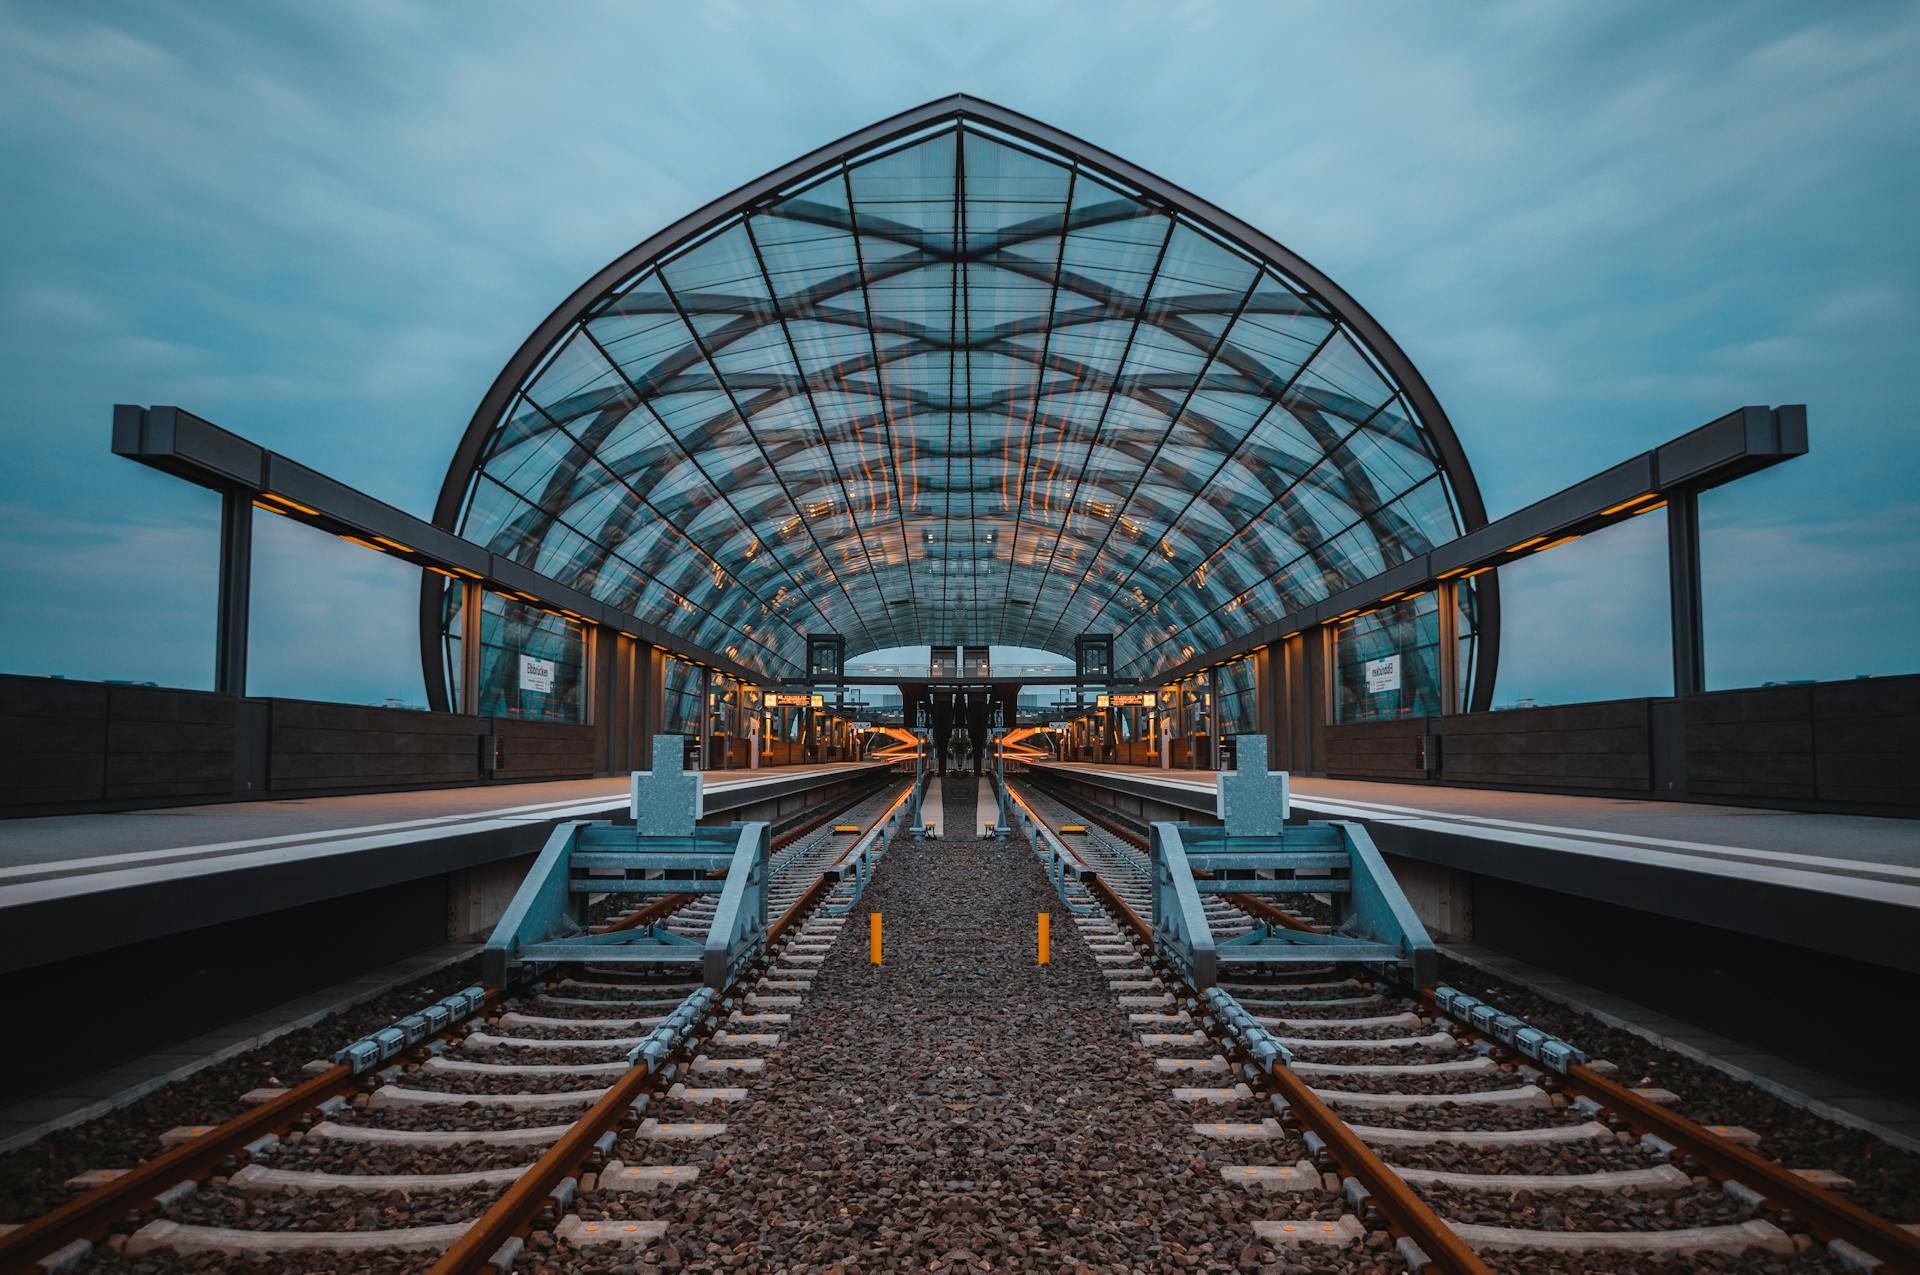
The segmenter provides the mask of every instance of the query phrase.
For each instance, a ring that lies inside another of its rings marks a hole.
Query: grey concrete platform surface
[[[0,820],[0,973],[172,933],[479,866],[538,850],[552,827],[565,820],[616,816],[628,805],[628,781],[606,778]],[[707,773],[705,806],[710,815],[803,798],[806,791],[886,768],[887,763],[855,763]]]
[[[1882,1096],[1849,1082],[1694,1026],[1631,1000],[1589,986],[1497,952],[1470,944],[1441,944],[1446,955],[1524,987],[1548,999],[1589,1013],[1600,1021],[1720,1071],[1839,1124],[1865,1131],[1903,1149],[1920,1152],[1920,1108]]]
[[[277,1005],[229,1025],[60,1086],[30,1099],[0,1109],[0,1153],[30,1143],[51,1132],[90,1120],[216,1064],[305,1027],[470,956],[478,950],[477,945],[461,944],[436,948]]]
[[[1920,820],[1772,811],[1748,808],[1302,777],[1291,782],[1297,810],[1321,818],[1353,819],[1365,825],[1382,850],[1416,860],[1762,937],[1780,937],[1838,955],[1912,973],[1920,972],[1920,953],[1908,936],[1920,917]],[[1106,788],[1124,797],[1206,817],[1215,809],[1215,772],[1036,762],[1035,771]]]

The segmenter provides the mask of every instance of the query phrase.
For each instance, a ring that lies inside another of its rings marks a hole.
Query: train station
[[[1441,338],[1382,326],[1395,298],[1349,290],[1255,223],[1126,159],[1124,125],[1091,139],[977,96],[951,95],[884,117],[692,207],[560,294],[521,297],[524,339],[445,431],[437,500],[409,509],[208,395],[93,403],[92,463],[213,511],[168,539],[218,569],[192,615],[214,637],[204,686],[4,672],[0,977],[13,1011],[0,1112],[0,1270],[173,1271],[1920,1271],[1920,1105],[1911,1016],[1920,977],[1920,671],[1732,686],[1708,677],[1718,499],[1769,481],[1779,493],[1829,445],[1819,399],[1675,408],[1659,439],[1490,509],[1474,464],[1502,443],[1451,417],[1413,357]],[[1510,703],[1530,581],[1553,569],[1592,595],[1614,587],[1575,553],[1630,541],[1658,615],[1656,687],[1582,702]],[[378,705],[280,693],[261,673],[358,639],[359,617],[318,611],[297,650],[260,618],[285,577],[262,564],[289,537],[403,584],[373,621],[406,635],[424,704]],[[329,433],[367,441],[405,422],[339,419]]]

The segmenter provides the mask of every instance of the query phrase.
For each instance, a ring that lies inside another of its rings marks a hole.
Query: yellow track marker
[[[870,913],[870,963],[874,965],[882,965],[882,914],[876,911]]]
[[[1050,964],[1050,912],[1039,912],[1038,917],[1038,964],[1045,965]]]

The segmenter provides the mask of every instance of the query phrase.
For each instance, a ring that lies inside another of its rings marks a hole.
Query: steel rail
[[[1153,936],[1151,923],[1139,916],[1109,884],[1097,868],[1075,855],[1075,859],[1093,874],[1082,883],[1091,886],[1094,893],[1098,895],[1120,919],[1152,948]],[[1057,838],[1061,835],[1047,820],[1017,795],[1009,783],[1009,791],[1034,820],[1036,824],[1045,828]],[[1054,794],[1048,793],[1050,799],[1067,804]]]
[[[354,1092],[361,1080],[347,1063],[338,1063],[193,1139],[169,1149],[0,1237],[0,1272],[33,1271],[41,1260],[78,1240],[97,1240],[132,1214],[149,1210],[159,1195],[186,1180],[200,1181],[261,1137],[280,1132],[328,1100]],[[502,993],[490,988],[480,1007],[437,1035],[443,1038],[453,1028],[497,1008]]]
[[[1240,893],[1230,893],[1220,896],[1256,919],[1272,926],[1308,933],[1326,934],[1330,932],[1330,927],[1311,923],[1291,914],[1256,895]],[[1209,873],[1197,869],[1193,874],[1197,877],[1210,877]]]
[[[1401,1234],[1413,1241],[1440,1270],[1450,1275],[1492,1275],[1489,1266],[1444,1220],[1314,1093],[1306,1081],[1283,1063],[1259,1074],[1301,1124],[1319,1136],[1340,1168],[1364,1187],[1391,1225]]]
[[[1367,1190],[1392,1228],[1416,1244],[1443,1275],[1491,1275],[1491,1270],[1475,1251],[1326,1104],[1299,1075],[1283,1064],[1258,1074],[1270,1096],[1277,1095],[1300,1122],[1323,1140],[1337,1165]],[[1155,949],[1152,931],[1115,893],[1096,869],[1091,883],[1113,911]],[[1084,816],[1126,840],[1135,840],[1138,836],[1091,812],[1087,803],[1074,803],[1050,792],[1051,799],[1080,810]],[[1270,911],[1276,922],[1300,929],[1305,925],[1261,900],[1250,899],[1258,907],[1247,909],[1264,919]],[[1224,896],[1237,904],[1247,896]]]
[[[150,1209],[159,1195],[183,1181],[202,1179],[264,1135],[280,1132],[329,1099],[350,1093],[359,1087],[359,1078],[346,1063],[337,1064],[191,1140],[167,1150],[113,1179],[0,1236],[0,1272],[34,1271],[41,1260],[78,1240],[97,1240],[132,1214]],[[606,927],[615,931],[651,924],[697,896],[682,894],[663,896]],[[789,844],[836,814],[872,795],[870,789],[855,791],[848,800],[783,832],[780,845]],[[794,914],[818,895],[811,889],[769,929],[769,943],[785,929]],[[498,1008],[504,993],[491,988],[477,1011],[448,1025],[450,1029]]]
[[[1667,1109],[1585,1065],[1570,1064],[1565,1087],[1613,1111],[1643,1134],[1651,1134],[1671,1144],[1683,1155],[1695,1157],[1715,1178],[1736,1180],[1759,1193],[1778,1208],[1790,1211],[1823,1241],[1839,1238],[1901,1271],[1920,1271],[1920,1237],[1789,1170],[1778,1162],[1713,1133],[1710,1129]]]
[[[1234,893],[1221,896],[1227,901],[1258,920],[1274,926],[1297,931],[1323,934],[1329,932],[1329,927],[1316,925],[1298,918],[1256,895]],[[1084,817],[1143,852],[1150,850],[1148,839],[1119,821],[1089,798],[1078,805]],[[1049,796],[1066,804],[1075,804],[1050,791]],[[1196,870],[1195,877],[1206,878],[1212,874]]]
[[[883,785],[865,785],[845,794],[846,800],[809,815],[772,838],[769,850],[776,851],[783,849],[836,815],[863,802]],[[645,927],[663,919],[700,896],[690,893],[678,893],[662,896],[608,924],[595,929],[593,933],[610,933]],[[715,871],[709,877],[724,878],[725,871]]]
[[[427,1275],[475,1275],[489,1265],[496,1251],[530,1227],[555,1188],[584,1164],[598,1140],[614,1128],[644,1091],[652,1072],[645,1062],[636,1063],[473,1223],[430,1269]],[[802,894],[768,927],[763,950],[772,946],[832,885],[823,870]],[[885,813],[875,823],[884,823]]]
[[[1789,1211],[1823,1241],[1839,1238],[1890,1265],[1892,1270],[1920,1271],[1920,1237],[1797,1174],[1780,1163],[1718,1135],[1710,1129],[1655,1102],[1580,1062],[1569,1065],[1561,1087],[1614,1113],[1641,1134],[1650,1134],[1672,1145],[1678,1155],[1692,1157],[1716,1180],[1735,1180],[1756,1191],[1777,1209]],[[1421,989],[1413,998],[1429,1014],[1456,1023],[1468,1037],[1481,1036],[1502,1050],[1507,1047],[1445,1011],[1429,990]]]
[[[554,1188],[586,1160],[600,1136],[616,1127],[645,1089],[652,1068],[643,1061],[630,1068],[525,1172],[459,1237],[430,1269],[430,1275],[477,1272],[489,1264],[494,1253],[533,1223]]]

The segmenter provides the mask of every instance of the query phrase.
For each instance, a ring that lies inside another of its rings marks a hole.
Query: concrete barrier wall
[[[307,796],[594,775],[607,752],[604,726],[549,723],[171,689],[0,675],[0,817],[250,799],[295,794]]]
[[[1318,773],[1332,777],[1430,782],[1464,786],[1647,797],[1884,814],[1920,813],[1920,675],[1711,692],[1682,698],[1654,697],[1496,712],[1326,726],[1317,733]]]

